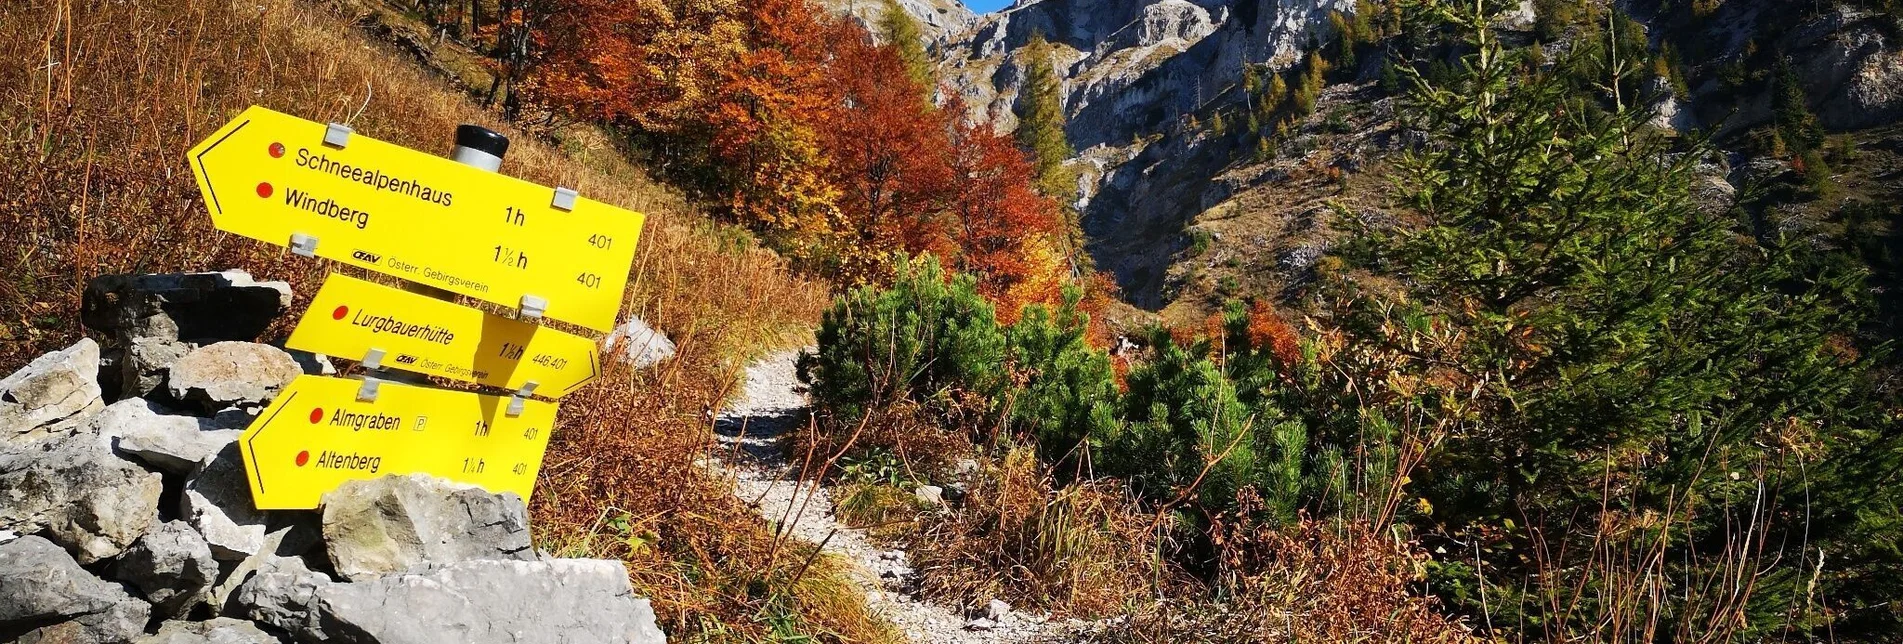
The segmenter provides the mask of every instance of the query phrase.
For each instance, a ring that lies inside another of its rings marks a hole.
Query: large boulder
[[[121,555],[114,564],[114,577],[135,587],[152,604],[154,614],[163,618],[183,617],[192,607],[206,600],[210,589],[219,574],[219,565],[212,555],[209,544],[195,531],[183,522],[171,521],[157,524]]]
[[[241,593],[241,603],[271,606],[278,619],[268,622],[292,632],[299,640],[360,644],[417,644],[441,642],[495,643],[618,643],[665,644],[648,600],[635,597],[623,563],[605,560],[557,559],[533,562],[490,560],[469,561],[352,583],[321,582],[307,576],[259,574]],[[262,621],[273,613],[253,610],[253,618]],[[284,581],[288,578],[304,582],[274,585],[266,580]],[[269,590],[283,590],[288,596],[267,596]]]
[[[82,563],[88,564],[117,555],[146,532],[157,519],[157,508],[163,489],[162,477],[115,456],[101,438],[90,434],[77,434],[42,441],[20,449],[0,453],[0,529],[25,534],[41,534],[70,551]]]
[[[330,559],[336,572],[347,579],[360,580],[411,569],[427,563],[442,564],[481,559],[533,560],[537,557],[530,542],[526,509],[520,497],[511,493],[495,494],[424,475],[409,475],[348,482],[323,496],[323,532]]]
[[[201,469],[186,480],[180,499],[179,515],[203,536],[211,547],[214,557],[222,561],[241,561],[262,551],[265,546],[269,520],[267,515],[255,507],[238,446],[235,442],[229,444]]]
[[[141,634],[149,616],[149,606],[127,594],[119,585],[94,578],[60,547],[42,538],[31,536],[0,544],[0,641],[41,642],[125,642]]]
[[[120,454],[172,475],[183,477],[191,475],[237,439],[250,417],[244,414],[221,415],[210,419],[176,414],[156,403],[136,398],[128,398],[109,406],[92,421],[97,433],[109,441]]]
[[[118,346],[128,346],[136,338],[154,338],[167,341],[249,341],[257,338],[292,304],[292,292],[285,282],[259,282],[243,271],[233,270],[215,273],[163,274],[124,274],[100,276],[88,284],[82,299],[81,321],[88,327],[109,334]]]
[[[220,342],[192,350],[170,366],[166,388],[175,399],[195,406],[209,414],[235,405],[262,406],[304,372],[301,366],[283,350],[267,345],[245,342]]]
[[[0,381],[0,442],[21,442],[64,432],[70,424],[63,421],[98,410],[103,404],[98,379],[100,346],[91,339],[82,339],[66,349],[44,355]]]
[[[169,621],[162,624],[158,633],[136,640],[134,644],[279,644],[281,640],[265,632],[252,623],[232,618],[222,617],[203,622]]]

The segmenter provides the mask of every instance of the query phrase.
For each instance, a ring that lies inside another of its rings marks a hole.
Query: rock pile
[[[235,440],[262,407],[297,375],[330,369],[320,356],[293,357],[281,349],[253,342],[292,301],[289,287],[229,272],[182,275],[108,276],[86,290],[84,321],[106,339],[103,347],[90,338],[41,358],[0,381],[0,641],[181,643],[666,642],[647,600],[634,596],[625,567],[617,561],[552,558],[531,548],[523,499],[418,475],[349,483],[326,495],[319,511],[261,511],[254,508]]]

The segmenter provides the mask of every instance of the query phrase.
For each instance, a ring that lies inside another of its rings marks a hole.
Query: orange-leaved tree
[[[527,94],[553,112],[614,125],[651,150],[659,169],[714,198],[726,215],[759,231],[771,244],[803,265],[849,284],[889,279],[893,255],[931,252],[976,275],[1007,318],[1028,302],[1056,303],[1070,270],[1056,242],[1064,227],[1056,204],[1035,189],[1036,169],[1009,140],[923,99],[931,90],[919,83],[894,47],[876,44],[858,23],[825,14],[803,0],[634,0],[543,0],[528,23],[536,31]]]

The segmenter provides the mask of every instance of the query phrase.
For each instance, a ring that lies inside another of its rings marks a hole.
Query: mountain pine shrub
[[[1492,630],[1532,639],[1692,641],[1897,635],[1899,585],[1899,429],[1870,396],[1864,357],[1844,348],[1860,308],[1839,295],[1856,292],[1860,275],[1807,272],[1778,239],[1759,245],[1734,230],[1731,218],[1698,209],[1690,193],[1705,152],[1646,135],[1642,112],[1598,109],[1560,74],[1527,76],[1487,29],[1490,18],[1448,11],[1445,17],[1473,34],[1470,52],[1446,83],[1417,77],[1408,108],[1431,142],[1401,161],[1402,194],[1420,225],[1400,230],[1364,230],[1350,256],[1364,268],[1400,278],[1384,291],[1338,281],[1332,314],[1352,345],[1388,356],[1340,378],[1375,386],[1356,393],[1361,412],[1436,430],[1401,432],[1425,438],[1422,462],[1401,478],[1419,499],[1416,524],[1439,551],[1430,586]]]
[[[822,419],[849,428],[872,410],[890,407],[905,399],[926,406],[929,412],[946,414],[974,399],[988,415],[1008,383],[1001,368],[1006,354],[1006,337],[997,323],[993,305],[979,295],[975,278],[967,275],[946,276],[936,259],[928,256],[918,261],[899,260],[896,276],[889,287],[863,286],[837,298],[820,325],[816,353],[801,355],[798,366],[800,380],[811,387],[810,398],[829,417]]]
[[[798,371],[825,423],[834,433],[850,432],[870,414],[891,409],[916,409],[916,417],[955,424],[981,439],[1003,428],[1032,436],[1053,462],[1064,458],[1097,427],[1112,421],[1117,392],[1107,355],[1087,343],[1088,315],[1080,310],[1081,290],[1070,289],[1056,312],[1039,305],[1027,306],[1016,323],[1000,326],[993,306],[978,293],[976,278],[962,274],[947,276],[935,257],[927,255],[915,260],[901,260],[890,287],[863,286],[837,298],[820,323],[817,352],[801,356]]]
[[[1087,343],[1088,315],[1077,309],[1082,293],[1074,288],[1067,291],[1062,306],[1054,313],[1041,306],[1028,307],[1021,318],[1005,330],[1014,388],[1010,396],[1012,426],[1034,437],[1045,460],[1055,463],[1076,460],[1088,437],[1113,430],[1117,421],[1115,414],[1119,395],[1107,354]]]

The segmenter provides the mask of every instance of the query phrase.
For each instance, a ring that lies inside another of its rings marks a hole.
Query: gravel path
[[[727,450],[721,455],[736,482],[735,495],[751,503],[766,520],[853,563],[855,580],[865,589],[870,607],[903,630],[912,642],[923,644],[981,644],[1046,641],[1061,638],[1075,626],[1067,621],[1048,621],[1045,617],[1009,610],[991,615],[964,616],[952,609],[920,600],[911,594],[913,573],[904,550],[883,548],[870,542],[862,532],[834,521],[828,487],[797,479],[780,446],[785,435],[807,421],[807,400],[798,391],[795,363],[798,351],[777,353],[747,367],[744,390],[721,414],[716,423],[717,436]]]

